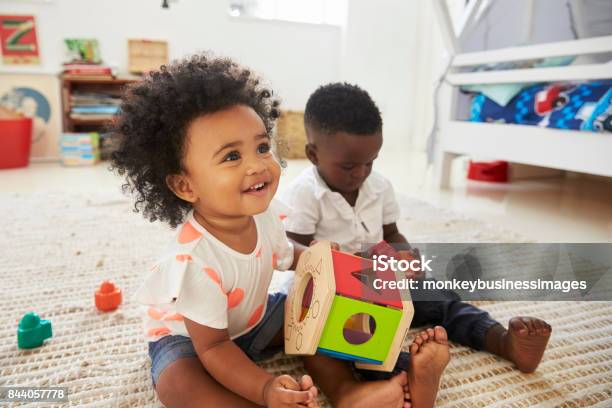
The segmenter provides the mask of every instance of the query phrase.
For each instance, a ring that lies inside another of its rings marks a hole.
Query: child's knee
[[[155,386],[155,390],[157,395],[159,399],[165,407],[170,407],[174,405],[178,406],[180,401],[181,396],[184,390],[182,390],[181,381],[180,377],[172,376],[165,376],[162,374],[158,380]]]
[[[188,372],[193,370],[190,359],[182,359],[174,362],[161,372],[155,386],[155,390],[159,399],[165,407],[182,406],[187,406],[188,402],[185,398],[194,393],[194,385],[191,380],[194,376]]]

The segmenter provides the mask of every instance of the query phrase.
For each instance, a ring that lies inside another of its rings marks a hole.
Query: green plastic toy
[[[52,329],[51,322],[47,320],[42,320],[35,312],[29,312],[23,316],[19,324],[17,335],[18,339],[18,347],[24,349],[29,349],[39,347],[43,344],[44,340],[52,337]]]

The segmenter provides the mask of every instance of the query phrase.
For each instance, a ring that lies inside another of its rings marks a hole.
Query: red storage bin
[[[497,182],[508,182],[508,162],[504,161],[482,162],[478,162],[470,161],[468,171],[468,179],[480,181]]]
[[[31,136],[33,123],[31,118],[14,118],[10,119],[0,119],[0,169],[23,167],[28,166],[32,140]]]

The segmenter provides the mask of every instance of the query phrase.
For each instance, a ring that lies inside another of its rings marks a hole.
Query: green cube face
[[[377,305],[337,295],[334,298],[330,312],[319,343],[318,347],[358,357],[380,361],[384,361],[392,343],[402,315],[402,311],[391,308]],[[375,320],[375,330],[370,339],[360,344],[355,344],[346,340],[344,328],[347,321],[352,316],[361,313],[369,315]]]

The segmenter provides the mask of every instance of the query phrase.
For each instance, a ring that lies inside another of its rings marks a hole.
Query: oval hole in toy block
[[[299,302],[295,302],[295,306],[298,310],[294,310],[294,315],[299,317],[299,322],[302,322],[307,316],[311,306],[314,288],[314,281],[313,277],[310,273],[306,273],[302,278],[297,289],[296,296],[297,294],[297,298],[302,300]]]
[[[348,318],[345,323],[343,329],[343,335],[345,340],[349,343],[355,345],[364,344],[372,338],[376,330],[376,324],[375,320],[371,315],[364,313],[357,313]]]

